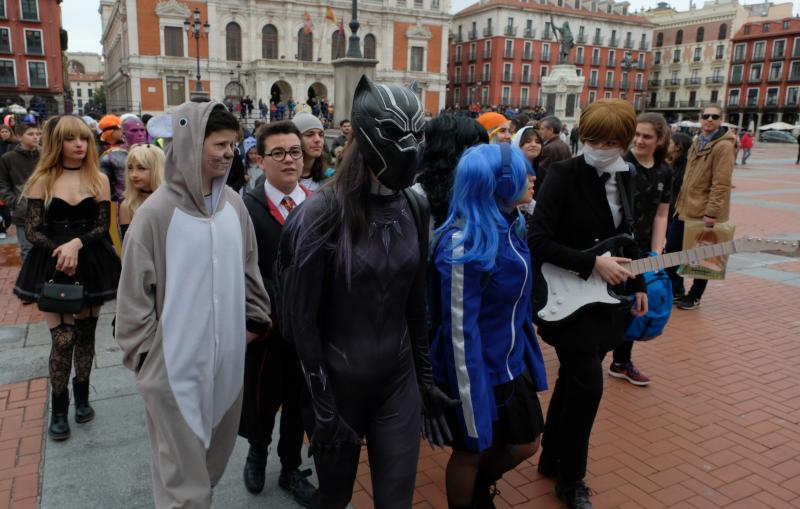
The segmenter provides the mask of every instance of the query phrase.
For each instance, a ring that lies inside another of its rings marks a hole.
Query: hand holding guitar
[[[596,259],[594,269],[601,276],[603,280],[612,285],[617,285],[622,283],[629,279],[635,277],[630,271],[620,264],[628,264],[632,261],[628,258],[608,256],[597,256]]]

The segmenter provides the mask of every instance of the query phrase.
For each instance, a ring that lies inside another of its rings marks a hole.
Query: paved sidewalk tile
[[[47,379],[42,378],[6,385],[0,385],[0,506],[9,508],[38,507],[38,500],[40,484],[38,473],[42,462],[42,446],[45,423],[45,411],[47,407],[48,383]]]

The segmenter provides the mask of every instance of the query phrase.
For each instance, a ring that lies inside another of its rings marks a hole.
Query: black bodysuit
[[[287,325],[291,330],[311,393],[316,421],[314,438],[318,443],[314,454],[320,486],[312,506],[327,509],[345,507],[351,497],[358,464],[361,438],[366,437],[372,475],[375,506],[380,509],[411,507],[419,448],[420,426],[420,396],[414,368],[417,340],[425,337],[424,298],[424,280],[418,277],[424,263],[419,249],[417,229],[409,202],[402,193],[385,196],[369,194],[366,229],[352,245],[350,282],[345,275],[346,271],[336,258],[337,233],[308,256],[306,247],[320,238],[311,230],[326,231],[316,225],[321,217],[331,217],[333,200],[329,193],[321,193],[303,204],[285,226],[282,247],[291,238],[294,245],[293,261],[282,277]],[[326,429],[318,433],[321,422]]]

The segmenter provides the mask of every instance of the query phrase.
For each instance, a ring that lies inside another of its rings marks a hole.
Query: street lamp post
[[[628,90],[631,88],[630,72],[637,64],[632,60],[630,52],[626,52],[624,57],[621,62],[621,67],[625,73],[626,80],[625,81],[626,86],[623,92],[623,98],[627,99]],[[634,108],[638,110],[638,105],[634,104]]]
[[[210,26],[208,21],[201,23],[200,16],[200,12],[199,8],[196,8],[193,13],[193,18],[184,20],[184,26],[189,36],[195,38],[196,42],[196,82],[194,92],[197,95],[205,95],[201,84],[200,63],[200,38],[204,35],[209,33]]]

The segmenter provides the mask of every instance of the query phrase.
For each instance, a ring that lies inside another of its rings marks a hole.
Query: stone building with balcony
[[[647,110],[663,113],[669,122],[677,122],[685,118],[697,118],[703,105],[723,102],[732,51],[731,37],[742,25],[750,21],[774,19],[791,15],[792,3],[742,5],[736,0],[710,0],[700,8],[691,8],[686,11],[677,11],[664,2],[659,3],[657,8],[647,11],[643,14],[656,26],[653,31],[653,60],[647,92]]]
[[[485,106],[510,106],[526,108],[541,105],[552,111],[553,105],[545,104],[541,92],[541,78],[549,74],[559,58],[559,47],[550,24],[550,13],[559,28],[568,21],[575,45],[570,52],[568,63],[574,64],[579,75],[585,76],[585,87],[580,99],[582,106],[603,98],[626,98],[640,110],[643,106],[651,54],[650,50],[652,25],[645,18],[630,13],[628,2],[577,0],[533,0],[526,2],[515,0],[483,0],[455,14],[452,21],[448,65],[447,107],[464,109],[475,103]]]
[[[88,52],[66,52],[67,68],[71,96],[72,112],[81,115],[92,113],[101,113],[94,103],[94,94],[104,83],[104,65],[99,54]]]
[[[67,33],[62,29],[60,0],[0,0],[0,106],[5,106],[13,103],[36,111],[41,118],[64,112],[66,78],[65,74],[64,55],[67,45]]]
[[[199,39],[201,87],[214,99],[236,101],[246,95],[255,102],[283,101],[285,105],[290,98],[299,103],[325,98],[332,102],[334,94],[333,60],[344,57],[348,43],[351,2],[344,0],[298,2],[235,0],[100,0],[108,111],[159,112],[188,100],[195,86],[197,43],[184,28],[184,22],[199,8],[201,21],[209,23],[209,32]],[[447,2],[438,0],[360,0],[358,14],[361,49],[365,57],[377,59],[376,80],[393,84],[417,83],[417,92],[427,113],[436,114],[444,106],[445,96],[448,25]],[[337,25],[325,20],[327,6],[332,6]],[[345,33],[339,33],[339,22],[344,17]]]
[[[765,124],[782,121],[791,124],[798,123],[800,104],[800,18],[786,18],[778,20],[744,24],[732,38],[733,52],[727,83],[726,102],[729,122],[753,129]]]

